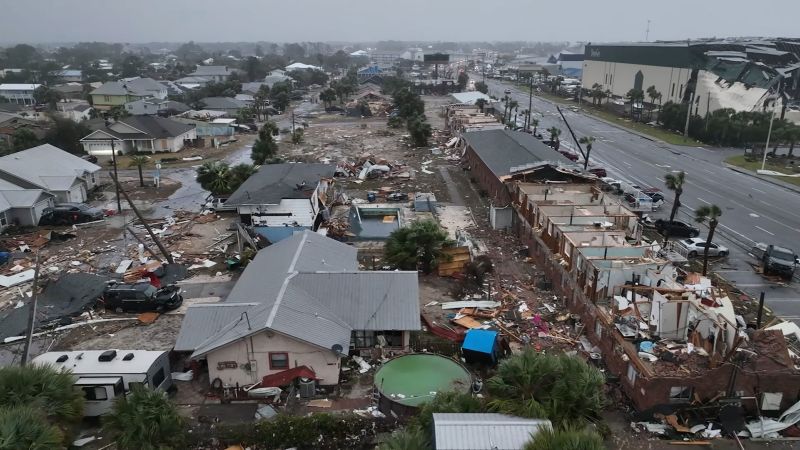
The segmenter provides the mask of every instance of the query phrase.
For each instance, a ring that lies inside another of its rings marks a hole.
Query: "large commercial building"
[[[610,91],[615,98],[624,98],[631,89],[647,90],[652,85],[661,95],[660,103],[693,101],[694,113],[701,115],[722,108],[730,108],[740,111],[763,110],[767,101],[779,91],[785,95],[778,105],[786,114],[786,108],[800,95],[800,40],[784,40],[755,41],[698,41],[608,44],[588,44],[585,49],[582,78],[583,88],[588,89],[597,84]],[[800,122],[800,111],[797,118],[786,117]]]

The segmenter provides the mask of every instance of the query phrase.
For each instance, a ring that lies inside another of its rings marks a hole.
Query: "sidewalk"
[[[729,169],[752,177],[757,178],[772,184],[795,192],[800,193],[800,186],[785,182],[775,177],[768,176],[764,175],[760,175],[753,171],[746,169],[727,163],[723,162],[723,166]]]

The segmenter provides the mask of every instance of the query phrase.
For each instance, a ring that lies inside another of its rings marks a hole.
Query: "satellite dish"
[[[335,353],[339,356],[343,356],[343,349],[342,345],[338,344],[334,344],[331,349]]]

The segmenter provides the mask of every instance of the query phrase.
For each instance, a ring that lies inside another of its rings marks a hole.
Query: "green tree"
[[[207,161],[197,168],[197,180],[203,189],[208,191],[215,195],[226,194],[231,192],[230,185],[230,167],[228,163],[221,161]]]
[[[11,138],[13,146],[13,151],[19,151],[34,147],[41,143],[33,131],[26,127],[16,129],[12,134]]]
[[[323,104],[326,109],[332,106],[333,102],[335,102],[337,98],[336,91],[330,88],[328,88],[320,93],[319,97]]]
[[[459,89],[459,91],[463,92],[466,88],[467,85],[469,81],[469,77],[466,72],[460,72],[457,78],[457,85]]]
[[[262,84],[254,95],[254,99],[253,108],[259,121],[262,118],[266,109],[270,93],[270,89],[268,85]]]
[[[661,92],[657,91],[654,85],[647,88],[646,93],[649,99],[650,99],[650,103],[648,109],[648,120],[652,120],[652,115],[655,105],[656,100],[661,99]]]
[[[51,420],[60,424],[77,423],[83,416],[84,399],[81,391],[76,391],[73,386],[74,380],[73,376],[68,372],[61,371],[49,365],[27,365],[25,366],[9,366],[0,368],[0,407],[9,408],[28,406],[41,410]]]
[[[446,391],[444,392],[438,392],[431,401],[425,402],[420,408],[417,414],[409,421],[409,426],[424,430],[431,430],[433,427],[433,413],[475,413],[486,412],[487,408],[483,401],[470,393],[466,393],[453,391]]]
[[[602,99],[603,92],[602,87],[599,83],[595,83],[592,85],[592,89],[590,93],[590,97],[591,97],[593,101],[593,105],[598,105],[601,103]]]
[[[556,127],[551,127],[547,129],[547,131],[550,135],[550,140],[553,141],[553,146],[557,151],[560,147],[560,141],[561,129],[560,129]]]
[[[115,121],[120,121],[120,120],[130,116],[130,114],[124,106],[118,105],[119,106],[114,106],[108,110],[107,116],[111,118]]]
[[[399,117],[407,120],[414,116],[424,116],[425,108],[424,102],[420,97],[420,96],[408,89],[402,89],[393,94],[393,102]]]
[[[85,123],[77,123],[68,119],[55,116],[51,118],[53,123],[45,135],[44,141],[50,144],[68,152],[77,154],[83,152],[83,148],[79,140],[92,132]]]
[[[588,421],[597,419],[605,403],[603,392],[604,378],[602,373],[594,367],[588,365],[584,360],[564,354],[551,354],[539,353],[530,348],[526,348],[523,353],[514,355],[504,360],[499,364],[495,375],[487,381],[486,386],[490,395],[489,408],[497,412],[532,418],[548,418],[558,427],[574,424],[583,424]]]
[[[278,145],[274,138],[275,130],[277,130],[277,126],[272,122],[267,122],[262,127],[256,140],[253,145],[251,152],[251,158],[255,164],[260,165],[266,164],[268,160],[275,156],[278,149]]]
[[[603,450],[606,448],[601,437],[597,432],[585,427],[567,427],[554,429],[550,427],[544,427],[537,432],[533,437],[533,439],[524,446],[522,450]]]
[[[427,432],[418,428],[409,427],[393,432],[391,436],[383,443],[376,448],[379,450],[426,450],[432,448],[430,442],[429,437]]]
[[[476,100],[475,104],[479,109],[482,114],[484,112],[484,108],[487,102],[486,101],[484,98],[480,98]]]
[[[291,140],[293,144],[299,144],[303,142],[304,140],[304,129],[302,128],[297,128],[291,135]]]
[[[482,81],[479,81],[475,83],[475,90],[484,94],[488,94],[488,87],[486,83]]]
[[[435,222],[430,220],[415,221],[409,226],[400,228],[391,233],[384,248],[387,261],[392,265],[404,270],[415,270],[419,268],[425,273],[431,273],[443,256],[442,249],[451,244],[446,232]]]
[[[631,105],[631,119],[637,120],[634,113],[637,104],[641,104],[644,99],[644,92],[640,89],[630,89],[626,95],[626,97],[629,101]],[[640,113],[637,119],[641,119]]]
[[[414,146],[419,147],[423,147],[428,145],[428,140],[432,134],[432,129],[430,124],[426,120],[424,116],[413,116],[407,120],[407,128]]]
[[[706,276],[707,272],[709,247],[712,242],[716,228],[719,223],[719,218],[722,214],[722,210],[716,205],[712,204],[710,205],[703,205],[696,209],[695,214],[695,220],[700,223],[708,221],[709,231],[703,253],[703,266],[702,275]]]
[[[151,390],[140,386],[133,386],[130,393],[116,400],[111,412],[104,417],[103,428],[120,450],[154,450],[181,449],[185,440],[184,422],[174,404],[169,400],[164,392]]]
[[[674,199],[670,215],[670,221],[674,221],[678,210],[681,205],[680,199],[683,192],[683,186],[685,182],[685,171],[681,171],[676,173],[667,173],[664,178],[667,189],[674,193]],[[664,233],[664,243],[666,244],[669,237],[667,228]]]
[[[282,112],[286,110],[290,103],[290,98],[288,93],[281,91],[274,96],[272,101],[275,108]]]
[[[12,407],[0,407],[0,450],[16,450],[20,449],[35,450],[65,449],[65,437],[58,427],[48,422],[43,411],[32,406],[23,405]]]
[[[254,165],[243,163],[242,164],[238,164],[230,168],[228,172],[229,180],[229,188],[230,192],[234,192],[251,176],[257,172],[257,170]]]
[[[536,135],[537,133],[537,128],[539,124],[539,120],[535,118],[531,118],[529,122],[531,124],[529,125],[533,127],[533,134]]]
[[[584,144],[586,148],[586,152],[584,164],[584,170],[586,170],[588,166],[590,154],[592,149],[593,144],[596,140],[596,138],[591,136],[584,136],[579,139],[579,143]]]
[[[136,167],[138,170],[138,174],[140,182],[140,187],[145,187],[143,176],[143,166],[149,162],[150,158],[145,155],[139,155],[135,154],[130,157],[128,167]]]
[[[54,111],[58,102],[63,99],[63,95],[61,93],[46,86],[42,85],[35,89],[33,92],[34,101],[38,104],[47,104],[49,111]]]

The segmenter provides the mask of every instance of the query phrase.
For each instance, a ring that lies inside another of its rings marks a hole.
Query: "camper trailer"
[[[140,384],[155,389],[168,390],[172,384],[168,353],[161,351],[123,350],[88,350],[86,351],[54,352],[44,353],[33,360],[33,364],[48,364],[63,370],[70,371],[75,377],[75,388],[83,391],[85,398],[85,416],[92,417],[103,415],[110,411],[116,398],[123,396],[130,391],[132,385]]]

